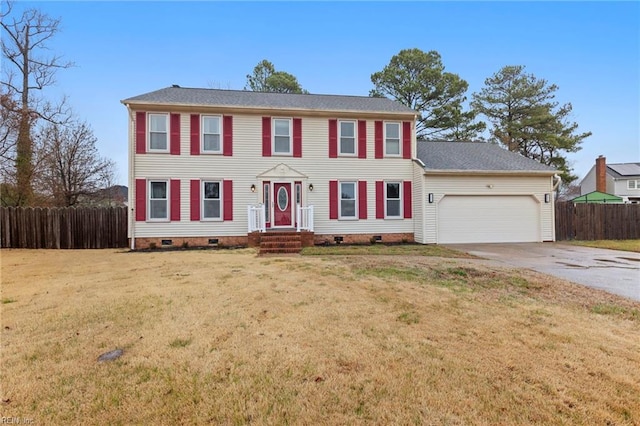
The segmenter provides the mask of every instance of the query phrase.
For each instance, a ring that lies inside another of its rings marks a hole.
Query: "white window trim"
[[[166,153],[170,152],[170,143],[171,145],[170,136],[170,126],[169,113],[147,113],[147,129],[146,133],[147,141],[147,148],[148,152]],[[166,149],[159,149],[151,148],[151,116],[165,116],[166,132]]]
[[[224,219],[224,200],[223,187],[224,187],[222,179],[201,179],[200,188],[200,194],[201,192],[200,201],[201,221],[208,222],[222,222]],[[219,185],[220,214],[220,218],[215,218],[205,217],[205,211],[204,207],[205,197],[205,183],[218,183]]]
[[[403,181],[384,181],[384,207],[385,219],[404,219],[403,212]],[[387,192],[388,184],[399,184],[399,199],[398,197],[399,205],[399,216],[390,216],[387,212],[388,202]]]
[[[640,181],[638,180],[631,180],[631,179],[627,181],[627,189],[630,190],[636,190],[640,189],[639,185]],[[631,187],[631,182],[634,182],[634,187]]]
[[[357,120],[338,120],[338,155],[348,157],[357,157],[358,153],[358,125]],[[342,140],[341,131],[341,123],[348,122],[353,123],[354,127],[354,153],[343,153],[342,151],[341,138]]]
[[[339,181],[338,184],[338,210],[339,214],[338,216],[339,220],[358,220],[359,216],[358,205],[358,181]],[[354,184],[354,196],[355,194],[354,202],[355,206],[354,210],[355,212],[354,216],[342,216],[342,202],[343,200],[341,187],[343,183],[350,184]]]
[[[171,190],[170,179],[147,179],[147,221],[152,222],[170,222],[171,214],[171,203],[170,205],[171,196],[170,192]],[[154,182],[164,182],[166,185],[166,210],[167,214],[166,218],[151,218],[151,207],[152,195],[151,184]]]
[[[265,223],[271,223],[271,196],[270,192],[271,188],[271,182],[267,183],[263,183],[263,200],[265,208]]]
[[[293,156],[293,126],[292,122],[293,122],[292,118],[274,117],[272,120],[271,143],[272,141],[272,156]],[[275,138],[276,136],[275,131],[275,127],[276,129],[275,122],[278,120],[288,121],[289,125],[289,152],[275,152]]]
[[[222,154],[223,152],[223,117],[220,115],[203,114],[205,115],[201,115],[200,130],[200,149],[202,154]],[[220,149],[216,151],[212,150],[206,150],[205,147],[204,134],[205,136],[204,129],[204,122],[205,118],[214,118],[214,117],[219,119],[219,132]]]
[[[384,157],[393,157],[395,158],[402,157],[403,144],[402,143],[403,138],[402,131],[402,123],[395,121],[383,121],[383,141]],[[399,154],[387,154],[387,124],[398,124],[398,145],[399,149],[398,150]]]

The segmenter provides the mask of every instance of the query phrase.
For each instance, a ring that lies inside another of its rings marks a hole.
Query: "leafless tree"
[[[15,177],[16,205],[28,205],[33,199],[32,181],[34,176],[33,128],[40,119],[52,123],[61,123],[67,115],[64,99],[59,103],[51,103],[41,95],[43,89],[55,83],[55,74],[58,69],[72,67],[72,63],[63,61],[61,57],[48,54],[48,43],[59,31],[59,20],[52,18],[36,9],[27,9],[18,17],[12,17],[12,2],[3,2],[3,11],[0,15],[1,38],[0,43],[3,65],[0,86],[2,117],[12,117],[7,122],[3,121],[0,132],[3,136],[2,145],[2,159],[9,159],[15,169],[13,173],[3,173],[4,177],[11,175]]]
[[[94,135],[90,126],[86,123],[73,120],[65,124],[50,123],[46,125],[36,134],[35,141],[37,155],[35,161],[37,165],[34,184],[38,192],[49,197],[52,204],[61,207],[95,203],[99,197],[109,197],[109,188],[113,186],[115,171],[115,164],[112,160],[101,157],[96,146],[97,139]]]

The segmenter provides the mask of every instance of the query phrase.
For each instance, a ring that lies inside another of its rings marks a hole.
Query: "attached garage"
[[[533,196],[521,195],[446,195],[440,201],[438,207],[437,235],[439,243],[473,243],[532,242],[541,241],[540,203]]]
[[[415,189],[415,197],[419,199],[421,214],[415,223],[422,228],[414,234],[419,242],[443,244],[456,243],[490,243],[555,241],[554,214],[554,192],[558,183],[554,169],[491,144],[471,142],[428,142],[418,141],[419,164],[422,175],[421,186]]]

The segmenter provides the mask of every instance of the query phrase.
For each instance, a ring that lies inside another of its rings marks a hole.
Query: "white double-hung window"
[[[356,121],[339,121],[339,151],[340,155],[356,155]]]
[[[291,131],[291,119],[273,119],[273,154],[292,154]]]
[[[202,153],[222,153],[221,136],[221,116],[202,116]]]
[[[222,218],[221,186],[221,182],[217,181],[203,181],[203,200],[202,198],[203,207],[202,205],[203,219],[213,220]]]
[[[340,188],[339,217],[342,219],[357,219],[357,193],[356,182],[339,182]]]
[[[168,182],[165,180],[151,180],[149,183],[149,220],[168,220],[169,216],[168,215],[169,208],[168,207]]]
[[[168,151],[168,127],[169,129],[168,121],[169,117],[168,114],[149,114],[149,151]]]
[[[390,218],[401,218],[402,214],[401,183],[399,182],[387,182],[385,185],[385,217]]]
[[[384,127],[385,154],[389,156],[398,156],[401,154],[400,135],[400,123],[396,122],[385,122]]]

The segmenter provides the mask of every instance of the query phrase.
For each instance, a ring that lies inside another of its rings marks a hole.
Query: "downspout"
[[[553,179],[556,180],[552,189],[552,191],[556,191],[558,187],[562,181],[561,177],[559,175],[555,174],[554,173]]]
[[[129,159],[129,171],[128,173],[129,195],[131,195],[135,189],[134,168],[134,159],[135,151],[133,150],[132,135],[134,119],[133,118],[133,113],[128,104],[127,107],[129,119],[128,143]],[[134,215],[135,197],[129,197],[129,205],[131,213],[129,217],[130,243],[130,249],[135,250],[135,219]]]

